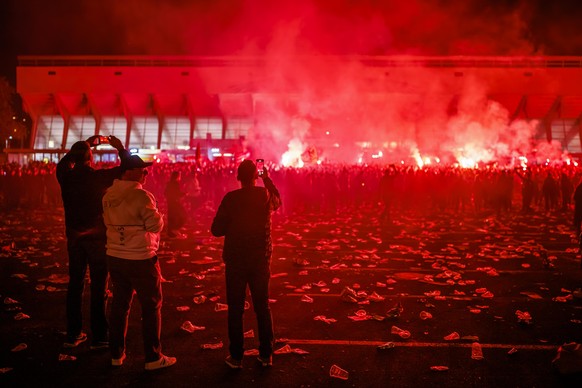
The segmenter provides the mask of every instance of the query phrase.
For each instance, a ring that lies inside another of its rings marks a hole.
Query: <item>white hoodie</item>
[[[107,254],[114,257],[133,260],[140,260],[152,258],[156,253],[159,247],[160,233],[163,227],[163,217],[158,211],[155,197],[150,193],[142,188],[141,184],[135,181],[115,180],[107,190],[103,198],[104,221],[107,229]]]

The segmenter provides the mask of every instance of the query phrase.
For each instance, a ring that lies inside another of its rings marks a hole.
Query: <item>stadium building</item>
[[[144,157],[180,161],[191,159],[196,149],[209,158],[229,156],[242,152],[257,139],[263,139],[269,127],[260,125],[267,118],[280,124],[287,117],[305,116],[312,126],[308,138],[325,140],[329,130],[319,133],[315,125],[318,109],[305,108],[304,103],[306,94],[302,84],[325,82],[324,91],[342,79],[343,65],[351,79],[360,78],[353,92],[360,101],[401,100],[404,95],[424,96],[422,101],[438,99],[448,115],[454,115],[468,89],[477,86],[489,101],[494,101],[505,109],[509,121],[520,120],[535,122],[536,130],[531,136],[538,140],[557,143],[572,155],[581,155],[582,109],[582,57],[402,57],[374,56],[317,58],[316,65],[307,58],[294,58],[291,63],[255,57],[81,56],[19,56],[17,69],[17,90],[33,123],[29,142],[21,149],[6,149],[10,160],[25,162],[29,160],[58,160],[75,142],[96,134],[113,135],[121,139],[128,149],[133,149]],[[352,135],[342,131],[341,142],[353,136],[354,142],[367,142],[351,115]],[[420,120],[426,110],[405,116],[408,121]],[[96,153],[105,161],[114,154],[105,148]],[[312,74],[307,69],[317,66],[327,70]],[[421,131],[408,136],[432,136]],[[338,147],[340,140],[334,138],[331,143]],[[309,93],[311,99],[326,98]],[[278,139],[287,147],[288,139]],[[403,139],[393,138],[390,145]],[[436,91],[432,86],[436,81],[439,86]],[[276,111],[284,111],[283,119]],[[355,120],[366,120],[358,115]]]

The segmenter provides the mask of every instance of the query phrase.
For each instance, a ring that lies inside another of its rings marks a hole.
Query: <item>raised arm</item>
[[[269,207],[271,211],[275,211],[275,210],[279,209],[282,204],[282,201],[278,190],[269,176],[266,167],[263,167],[263,174],[260,176],[263,181],[264,185],[268,192],[269,196],[268,200],[269,202]]]

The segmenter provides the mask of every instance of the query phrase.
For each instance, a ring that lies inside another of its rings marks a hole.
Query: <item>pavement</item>
[[[222,240],[208,234],[213,212],[209,207],[194,215],[184,231],[188,239],[164,239],[159,254],[164,279],[164,294],[162,340],[164,353],[179,358],[176,366],[152,372],[144,371],[139,302],[135,300],[129,321],[127,359],[121,368],[111,368],[108,350],[91,350],[88,319],[85,324],[90,340],[71,350],[63,347],[67,262],[62,209],[4,211],[0,220],[0,387],[143,387],[252,386],[265,387],[380,386],[547,387],[582,386],[582,375],[561,373],[551,364],[560,346],[569,342],[582,343],[582,301],[573,292],[582,287],[581,260],[571,226],[572,212],[521,214],[471,213],[395,214],[390,222],[380,223],[377,208],[363,207],[334,214],[275,215],[273,223],[274,251],[272,260],[271,303],[277,340],[272,368],[262,368],[252,354],[257,347],[256,323],[251,305],[245,314],[246,348],[249,353],[240,371],[231,371],[224,365],[227,349],[226,311],[220,311],[225,297],[221,252]],[[473,353],[474,342],[480,345],[483,357]],[[195,328],[190,332],[181,328],[188,320]],[[88,287],[85,306],[88,318]],[[339,377],[330,376],[331,371],[338,371]]]

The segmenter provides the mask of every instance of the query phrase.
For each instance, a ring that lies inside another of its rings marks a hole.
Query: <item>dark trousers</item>
[[[172,201],[168,201],[168,232],[171,236],[171,234],[178,231],[185,223],[185,216],[186,212],[184,208],[180,202]]]
[[[113,292],[113,297],[110,320],[110,347],[112,358],[119,358],[125,353],[125,342],[128,323],[128,319],[133,297],[133,291],[135,290],[142,309],[142,330],[145,358],[145,362],[151,362],[159,360],[161,356],[161,317],[162,295],[160,270],[157,255],[150,259],[140,260],[130,260],[107,256]]]
[[[90,276],[91,306],[90,324],[94,342],[101,341],[107,341],[108,335],[108,326],[106,318],[106,292],[108,275],[106,261],[105,240],[86,240],[75,238],[69,238],[67,242],[69,261],[69,281],[66,301],[67,335],[68,339],[72,340],[82,332],[82,306],[87,268],[89,266]]]
[[[261,357],[268,358],[273,352],[273,329],[272,318],[268,300],[270,275],[269,262],[262,257],[257,262],[246,260],[240,263],[226,264],[226,288],[228,308],[228,320],[229,350],[232,357],[238,360],[243,359],[244,347],[243,320],[244,308],[247,284],[249,288],[258,325],[259,345],[259,353]]]

